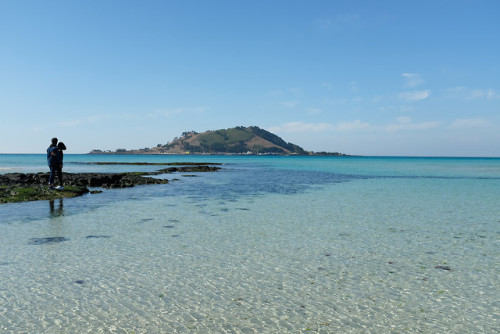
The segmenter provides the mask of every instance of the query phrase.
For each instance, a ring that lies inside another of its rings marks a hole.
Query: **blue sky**
[[[500,1],[396,1],[297,1],[291,0],[213,1],[130,1],[124,0],[52,1],[0,0],[0,153],[43,153],[54,135],[65,142],[69,153],[86,153],[93,149],[142,148],[164,144],[188,130],[201,131],[255,125],[276,133],[285,140],[314,151],[337,151],[349,154],[370,155],[500,156]]]

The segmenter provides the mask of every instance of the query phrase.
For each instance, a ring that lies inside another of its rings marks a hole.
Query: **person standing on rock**
[[[54,189],[60,190],[64,189],[63,186],[63,175],[62,171],[63,165],[63,150],[66,150],[66,146],[63,142],[59,142],[57,145],[57,150],[55,151],[56,155],[56,160],[57,166],[56,164],[56,169],[58,176],[59,182],[59,186]]]
[[[53,189],[62,190],[63,188],[63,178],[62,174],[63,160],[63,152],[61,152],[67,148],[62,142],[57,143],[57,138],[53,138],[51,146],[47,150],[47,160],[50,171],[49,182],[49,189]],[[60,185],[56,188],[54,188],[55,174],[57,173]]]
[[[54,188],[53,183],[54,183],[55,165],[55,154],[54,150],[58,149],[57,148],[58,139],[54,137],[51,141],[51,145],[47,148],[47,162],[50,170],[49,183],[49,189],[53,189]]]

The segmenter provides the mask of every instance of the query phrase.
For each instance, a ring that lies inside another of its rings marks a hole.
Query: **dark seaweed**
[[[45,238],[34,238],[30,239],[29,244],[34,245],[50,244],[64,242],[64,241],[68,241],[69,239],[62,237],[47,237]]]

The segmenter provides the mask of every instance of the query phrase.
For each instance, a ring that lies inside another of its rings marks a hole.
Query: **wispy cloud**
[[[361,129],[365,129],[371,126],[369,125],[371,124],[358,120],[354,120],[356,121],[348,122],[342,122],[335,126],[335,129],[341,131],[349,131]]]
[[[277,133],[290,133],[305,132],[314,133],[327,131],[332,132],[340,132],[358,131],[383,132],[412,131],[422,131],[437,128],[442,124],[438,121],[431,121],[415,123],[410,117],[404,116],[402,117],[398,117],[393,123],[377,125],[359,120],[340,122],[336,124],[323,122],[319,123],[310,123],[298,121],[290,122],[285,123],[279,126],[271,127],[267,130]],[[478,125],[483,123],[478,120],[457,120],[454,126],[456,127],[476,124]]]
[[[496,90],[490,89],[475,89],[470,92],[469,98],[474,99],[498,99],[500,98],[500,94],[495,91]]]
[[[449,127],[454,129],[475,128],[479,127],[483,127],[491,125],[491,122],[481,118],[476,118],[472,119],[457,119],[453,122],[451,124]]]
[[[285,123],[280,126],[272,127],[267,130],[274,132],[286,132],[290,133],[297,132],[319,132],[327,130],[330,130],[334,128],[332,124],[326,123],[308,123],[296,121],[297,122],[289,122]]]
[[[430,96],[430,90],[424,90],[420,91],[413,91],[400,93],[398,96],[401,99],[406,101],[413,102],[424,100]]]
[[[432,121],[417,123],[413,123],[410,117],[400,117],[396,119],[396,123],[392,123],[387,125],[383,127],[386,131],[417,130],[425,130],[435,128],[442,124],[438,121]]]
[[[268,130],[274,132],[285,132],[289,133],[304,132],[313,132],[336,131],[351,131],[370,128],[372,126],[368,123],[357,120],[350,122],[341,122],[337,124],[333,124],[324,122],[318,123],[309,123],[297,121],[295,122],[289,122],[285,123],[280,126],[273,127]]]
[[[406,85],[411,88],[413,88],[421,85],[425,83],[425,81],[421,76],[420,74],[416,73],[403,73],[401,74],[406,80]]]
[[[470,89],[466,87],[462,86],[455,87],[449,88],[445,90],[445,96],[452,99],[463,98],[470,100],[475,99],[485,99],[487,100],[500,99],[500,93],[495,90],[490,88],[486,89]]]

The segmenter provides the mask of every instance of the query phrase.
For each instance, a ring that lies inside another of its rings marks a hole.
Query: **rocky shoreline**
[[[195,172],[213,172],[219,170],[218,164],[198,163],[176,163],[168,164],[146,163],[92,163],[90,164],[117,165],[169,165],[169,167],[152,172],[105,173],[63,173],[64,185],[64,190],[52,190],[48,188],[49,172],[31,173],[14,173],[0,174],[0,203],[7,203],[42,200],[51,200],[59,198],[64,198],[80,196],[90,192],[89,187],[114,188],[125,188],[140,185],[165,184],[169,182],[167,179],[159,179],[150,176],[165,174],[170,174],[176,172],[194,173]]]

